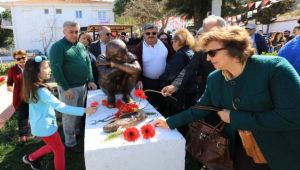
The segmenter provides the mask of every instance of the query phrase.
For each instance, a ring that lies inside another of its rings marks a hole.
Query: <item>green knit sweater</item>
[[[230,110],[230,122],[225,129],[226,133],[230,139],[231,145],[235,145],[236,130],[251,130],[260,148],[272,170],[285,170],[300,169],[300,79],[296,71],[284,58],[268,56],[252,56],[248,60],[244,70],[241,75],[229,81],[225,80],[220,70],[215,71],[209,75],[205,92],[196,105],[204,105],[213,106]],[[189,109],[178,114],[168,118],[167,122],[170,128],[175,128],[206,117],[210,112],[202,110],[197,110]]]
[[[68,90],[70,88],[81,86],[88,82],[93,82],[93,78],[90,58],[89,57],[83,44],[79,43],[72,44],[64,38],[54,43],[50,50],[50,63],[53,75],[55,79],[59,86],[61,86],[64,90]]]

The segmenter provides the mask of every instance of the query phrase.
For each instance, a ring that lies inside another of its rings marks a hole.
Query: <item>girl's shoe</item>
[[[30,161],[28,157],[28,155],[24,155],[22,159],[22,161],[26,164],[30,165],[33,170],[40,170],[41,169],[41,165],[39,161],[35,160],[37,161]]]

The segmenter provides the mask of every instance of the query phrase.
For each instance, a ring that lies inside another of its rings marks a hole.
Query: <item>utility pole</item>
[[[221,12],[222,0],[212,0],[212,6],[211,13],[212,15],[221,16]]]

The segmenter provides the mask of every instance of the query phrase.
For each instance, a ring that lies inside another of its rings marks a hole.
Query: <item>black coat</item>
[[[178,50],[172,58],[167,64],[165,72],[159,77],[162,82],[163,86],[169,85],[171,84],[177,87],[178,89],[174,95],[178,101],[173,104],[169,103],[173,101],[168,102],[173,109],[170,110],[170,112],[177,112],[190,106],[194,104],[195,102],[197,91],[196,74],[198,66],[199,58],[195,56],[193,51],[189,47],[185,46]]]
[[[91,54],[92,53],[96,58],[101,54],[100,41],[101,40],[98,40],[93,42],[90,44],[89,50]]]

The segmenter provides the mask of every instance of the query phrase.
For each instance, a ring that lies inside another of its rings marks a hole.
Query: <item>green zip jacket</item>
[[[230,139],[231,145],[234,145],[236,129],[251,130],[260,148],[272,170],[293,170],[300,169],[300,79],[297,73],[285,58],[268,56],[252,56],[248,60],[244,70],[241,75],[229,81],[225,80],[220,70],[216,70],[209,75],[206,89],[203,95],[197,103],[197,105],[212,106],[231,110],[230,115],[230,122],[225,128],[225,132]],[[170,129],[178,127],[203,118],[212,112],[189,109],[166,119]]]
[[[50,64],[52,72],[56,82],[65,90],[67,90],[70,88],[81,86],[88,82],[93,82],[93,78],[90,58],[89,57],[83,44],[79,43],[73,44],[69,42],[64,38],[51,45],[50,54]]]

